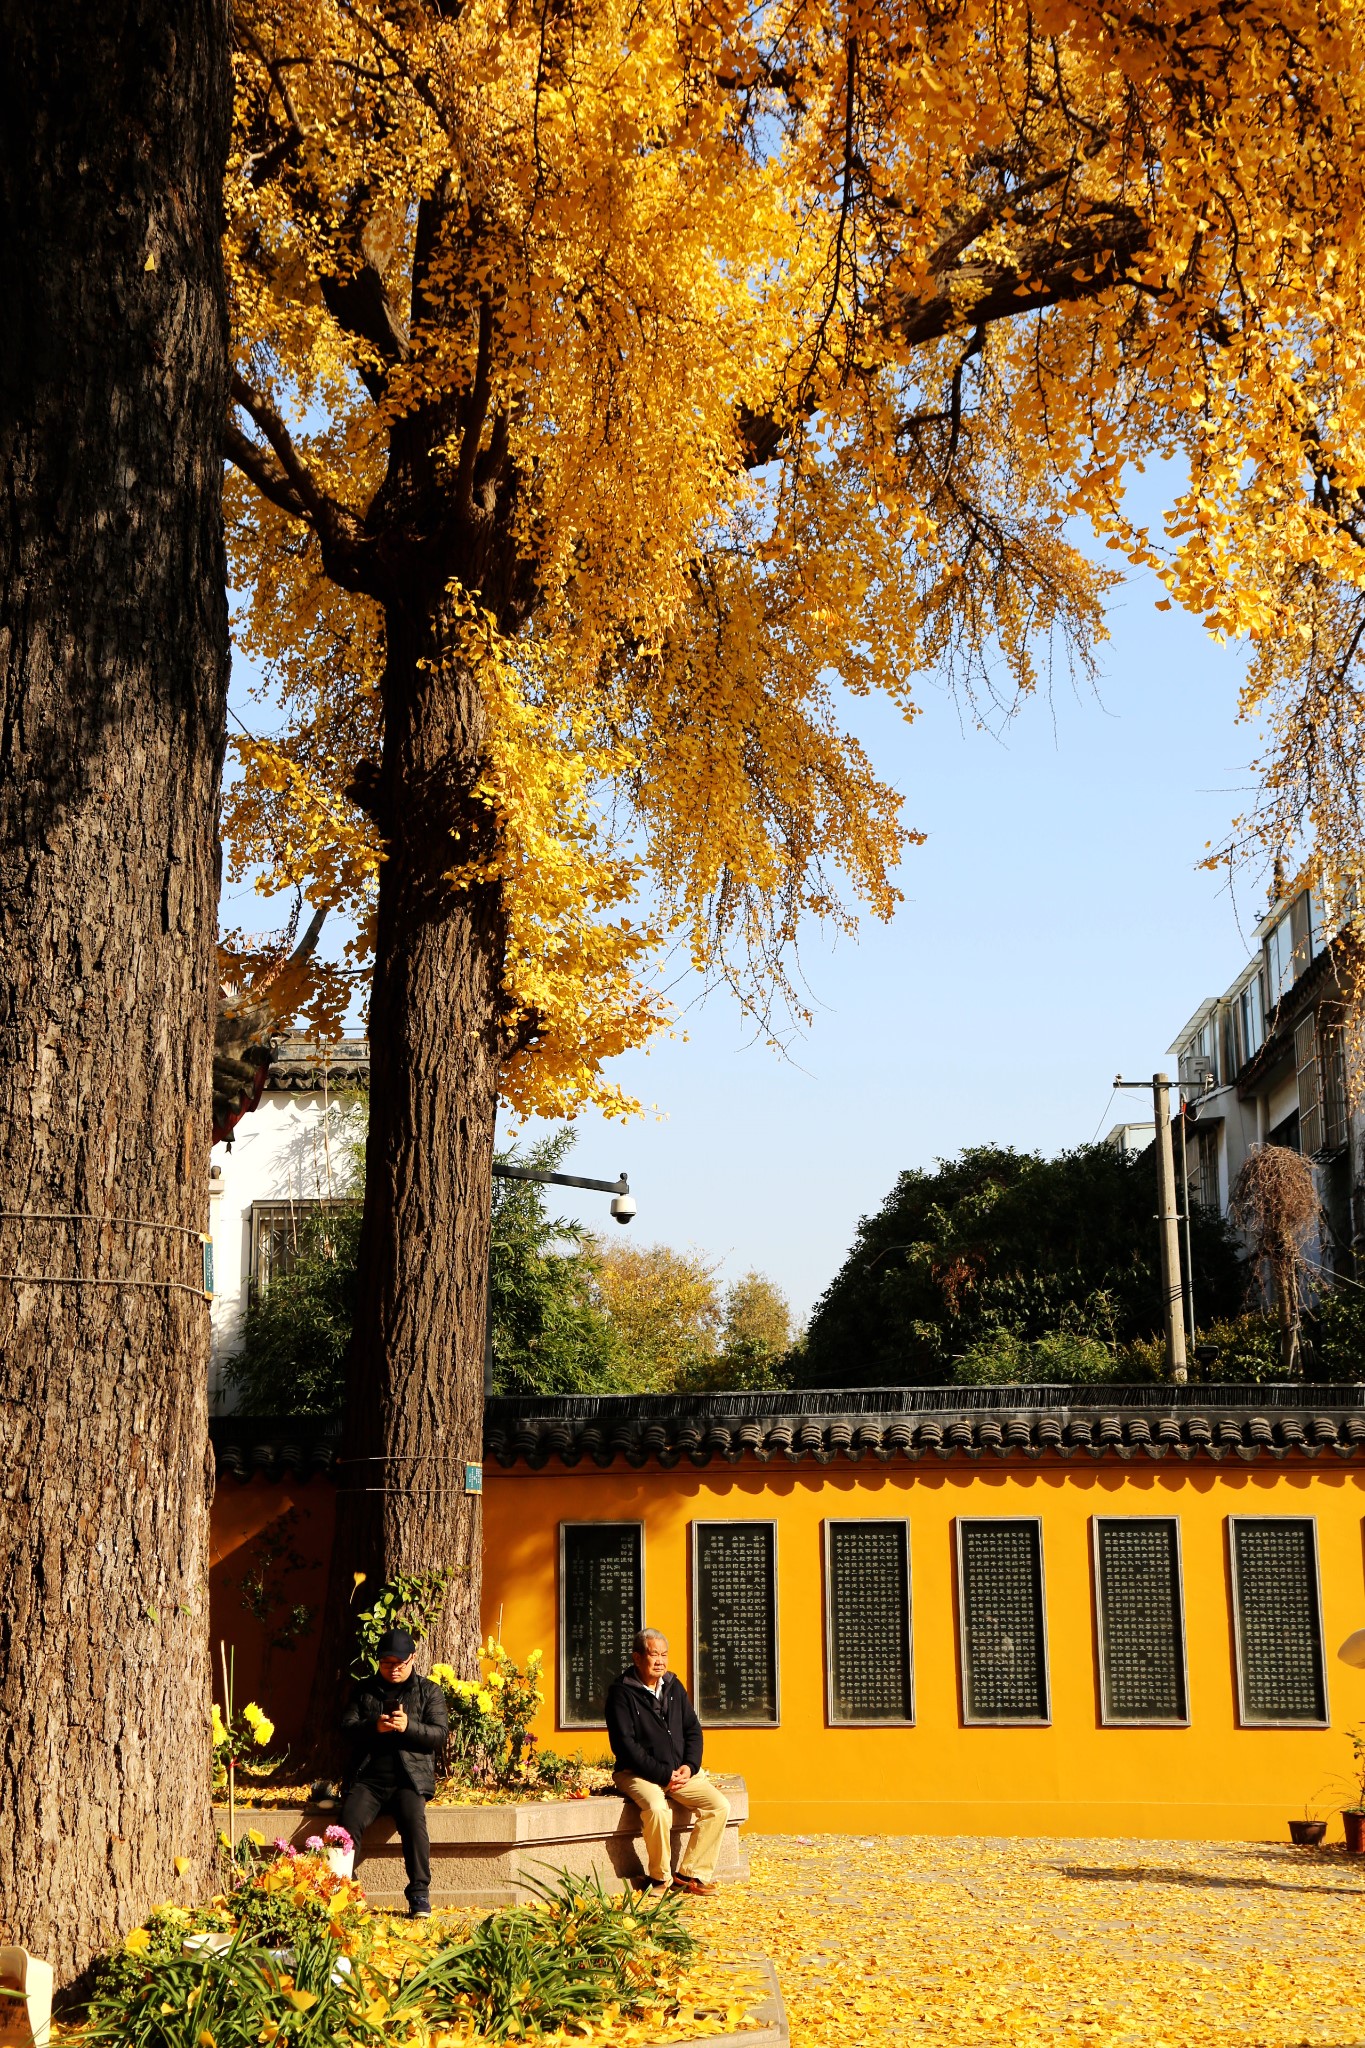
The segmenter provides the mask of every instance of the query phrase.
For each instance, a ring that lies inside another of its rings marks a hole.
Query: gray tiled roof
[[[288,1030],[274,1039],[266,1087],[278,1091],[312,1093],[321,1091],[325,1083],[329,1090],[368,1088],[370,1061],[368,1040],[360,1035],[322,1042],[306,1031]]]
[[[1286,1383],[1172,1388],[1140,1386],[866,1389],[834,1392],[573,1397],[492,1401],[485,1417],[485,1460],[501,1467],[593,1464],[734,1464],[748,1456],[762,1463],[990,1461],[1007,1458],[1230,1460],[1352,1458],[1365,1449],[1365,1385],[1307,1386]],[[231,1416],[212,1423],[219,1473],[337,1472],[337,1429],[326,1421],[258,1421]]]

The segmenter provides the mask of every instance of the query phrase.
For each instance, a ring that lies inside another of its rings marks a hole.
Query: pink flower
[[[306,1838],[305,1845],[306,1851],[314,1853],[322,1853],[324,1846],[323,1838],[317,1834]]]
[[[344,1852],[352,1851],[355,1844],[350,1833],[343,1827],[338,1824],[331,1824],[324,1831],[324,1841],[339,1848]]]
[[[282,1837],[276,1837],[272,1845],[276,1852],[294,1858],[297,1853],[290,1842]]]

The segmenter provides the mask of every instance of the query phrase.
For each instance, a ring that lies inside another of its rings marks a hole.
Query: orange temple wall
[[[692,1521],[753,1518],[776,1523],[780,1720],[773,1728],[716,1728],[707,1737],[707,1764],[746,1777],[756,1831],[1284,1839],[1286,1820],[1350,1804],[1348,1728],[1365,1721],[1365,1674],[1336,1662],[1335,1646],[1365,1622],[1365,1470],[1339,1463],[1095,1463],[1044,1457],[1037,1462],[691,1466],[486,1469],[484,1619],[519,1660],[541,1647],[550,1683],[537,1731],[545,1746],[602,1755],[606,1736],[556,1727],[558,1529],[561,1521],[642,1521],[646,1618],[670,1637],[673,1667],[690,1683],[689,1546]],[[291,1637],[291,1613],[320,1604],[334,1517],[331,1481],[220,1478],[213,1514],[213,1638],[235,1644],[237,1701],[259,1698],[286,1739],[299,1733],[310,1681],[317,1626]],[[1190,1714],[1189,1727],[1110,1727],[1100,1724],[1090,1527],[1094,1515],[1177,1515],[1182,1540]],[[1229,1514],[1316,1518],[1330,1727],[1271,1728],[1238,1726],[1227,1524]],[[962,1516],[1038,1516],[1042,1526],[1052,1717],[1050,1726],[965,1726],[961,1713],[953,1519]],[[825,1517],[909,1518],[916,1725],[857,1728],[827,1725],[824,1665],[822,1527]]]

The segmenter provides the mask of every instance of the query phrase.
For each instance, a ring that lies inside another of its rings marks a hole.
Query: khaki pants
[[[656,1783],[622,1770],[614,1773],[614,1784],[639,1807],[650,1880],[665,1883],[670,1875],[670,1841],[672,1821],[669,1800],[695,1814],[692,1836],[680,1862],[678,1874],[709,1883],[712,1879],[730,1809],[726,1798],[701,1770],[670,1794]]]

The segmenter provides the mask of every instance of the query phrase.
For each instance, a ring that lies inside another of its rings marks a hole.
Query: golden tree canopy
[[[906,826],[844,721],[842,694],[884,691],[910,716],[916,672],[946,667],[972,689],[1030,690],[1038,647],[1089,657],[1109,580],[1074,544],[1075,514],[1220,633],[1250,635],[1261,651],[1247,707],[1268,696],[1289,737],[1326,614],[1361,606],[1361,551],[1365,15],[1349,0],[1112,0],[818,0],[754,7],[710,0],[240,0],[229,234],[237,360],[230,496],[245,641],[285,700],[289,726],[278,742],[247,744],[227,823],[236,854],[327,902],[366,906],[384,831],[360,805],[395,680],[395,635],[414,635],[419,664],[474,674],[482,710],[476,745],[487,839],[451,852],[452,875],[496,880],[505,912],[506,1097],[551,1112],[610,1095],[600,1062],[658,1026],[658,949],[674,944],[764,1010],[803,919],[891,913]],[[1124,512],[1125,469],[1169,457],[1177,493],[1162,531],[1145,531]]]

